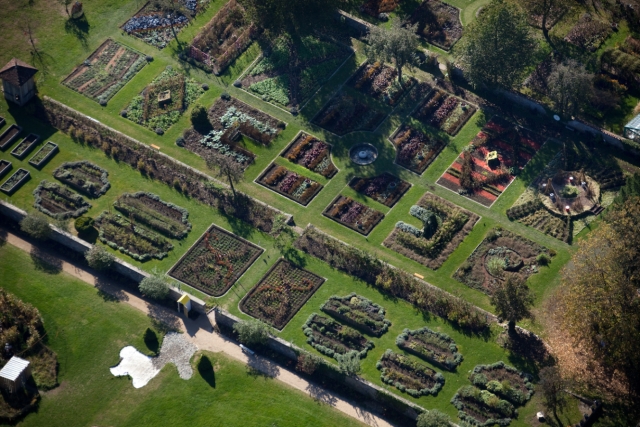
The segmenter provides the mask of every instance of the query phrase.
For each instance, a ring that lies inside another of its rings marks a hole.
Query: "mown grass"
[[[119,352],[123,346],[132,345],[143,352],[148,352],[143,337],[146,329],[154,327],[150,318],[124,303],[103,299],[96,289],[73,278],[65,273],[51,274],[38,269],[29,255],[10,245],[0,246],[0,272],[2,287],[40,310],[47,332],[47,344],[58,354],[60,387],[43,395],[38,411],[28,415],[20,426],[74,426],[101,425],[134,426],[185,425],[199,426],[212,425],[237,426],[352,426],[361,424],[326,405],[318,403],[302,393],[267,377],[253,374],[242,364],[220,353],[197,354],[192,361],[194,375],[189,381],[180,379],[174,366],[169,364],[144,388],[134,389],[128,377],[112,377],[108,368],[119,363]],[[209,359],[204,364],[200,364],[200,357]]]

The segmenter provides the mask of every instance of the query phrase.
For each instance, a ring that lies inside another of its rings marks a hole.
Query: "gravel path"
[[[164,337],[159,356],[152,359],[153,364],[156,369],[160,370],[168,363],[172,363],[176,365],[180,377],[186,380],[191,378],[194,373],[189,361],[197,349],[196,345],[187,340],[183,334],[171,332]]]

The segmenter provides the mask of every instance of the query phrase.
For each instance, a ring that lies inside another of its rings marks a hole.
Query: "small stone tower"
[[[37,73],[37,69],[16,58],[12,58],[0,71],[0,78],[3,84],[4,95],[6,99],[20,106],[25,105],[35,94],[35,84],[33,80],[34,75]]]

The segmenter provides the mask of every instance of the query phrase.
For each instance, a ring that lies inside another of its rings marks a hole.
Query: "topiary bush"
[[[165,280],[161,275],[153,275],[143,279],[139,285],[139,289],[142,294],[152,299],[158,300],[162,300],[166,299],[169,295],[170,289],[168,284]]]
[[[83,234],[86,233],[92,229],[94,222],[93,218],[85,216],[80,216],[75,220],[74,225],[76,230],[79,234]]]
[[[234,324],[233,329],[238,334],[238,338],[240,342],[248,346],[265,345],[269,337],[269,327],[264,323],[257,320],[251,320],[249,321],[242,321]]]
[[[51,230],[48,219],[43,215],[35,213],[27,215],[20,223],[20,227],[22,231],[28,234],[32,237],[39,240],[46,240],[51,234]]]
[[[195,130],[199,132],[204,134],[208,133],[212,126],[210,122],[208,117],[206,108],[200,104],[196,104],[191,112],[191,123]]]
[[[99,271],[105,270],[111,267],[115,259],[114,255],[113,255],[100,246],[93,245],[90,250],[85,253],[85,258],[89,266]]]

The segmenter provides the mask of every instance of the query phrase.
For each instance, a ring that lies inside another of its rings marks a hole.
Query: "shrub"
[[[123,109],[120,113],[121,117],[126,118],[127,118],[128,112],[126,109],[124,111]]]
[[[208,133],[212,127],[209,121],[206,108],[198,103],[193,109],[191,113],[191,123],[194,129],[204,134]]]
[[[49,237],[51,233],[51,229],[48,220],[44,215],[34,213],[32,214],[28,214],[20,223],[20,227],[22,231],[28,234],[32,237],[39,240],[45,240]]]
[[[311,375],[321,366],[323,362],[322,359],[316,356],[309,353],[303,352],[298,357],[298,361],[296,366],[296,370]]]
[[[240,342],[248,346],[261,345],[265,345],[269,337],[269,327],[264,323],[257,320],[252,320],[248,321],[242,321],[234,324],[233,329],[238,334],[238,338]]]
[[[204,82],[201,86],[202,89],[206,91],[209,90],[209,85],[205,83]]]
[[[86,252],[85,257],[89,266],[99,271],[105,270],[109,268],[113,263],[115,259],[114,255],[113,255],[100,246],[93,245],[90,250]]]
[[[153,56],[147,55],[145,58],[147,62],[152,62],[154,60]]]
[[[352,351],[342,355],[336,355],[340,368],[343,373],[348,376],[356,376],[360,372],[361,368],[360,362],[360,358],[357,352]]]
[[[139,285],[139,289],[142,294],[150,298],[157,300],[162,300],[166,299],[169,295],[169,285],[161,275],[153,275],[143,279]]]
[[[550,256],[545,253],[541,253],[536,257],[536,261],[539,265],[543,266],[547,266],[551,261]]]
[[[107,101],[103,99],[99,101],[99,105],[100,105],[104,107],[107,105]]]
[[[286,123],[282,121],[280,121],[277,123],[277,127],[280,129],[285,129],[286,125]]]
[[[419,415],[417,419],[417,423],[416,427],[450,427],[450,418],[445,414],[437,410],[430,410]]]
[[[226,100],[230,100],[231,98],[230,94],[227,92],[222,92],[222,94],[220,96],[221,99]]]
[[[552,257],[554,257],[558,254],[557,253],[554,249],[550,249],[549,251],[549,255]]]
[[[501,276],[506,268],[506,262],[503,258],[495,257],[491,257],[487,263],[487,268],[490,273],[495,276]]]
[[[74,224],[75,228],[79,234],[82,234],[88,232],[93,226],[94,222],[93,218],[85,216],[81,216],[76,219]]]
[[[164,130],[161,128],[159,127],[155,129],[155,133],[160,136],[164,134]]]
[[[241,88],[242,84],[240,80],[235,80],[233,83],[234,86],[239,88],[240,86]]]
[[[178,137],[176,140],[176,145],[180,147],[184,147],[185,143],[185,139],[182,137]]]

